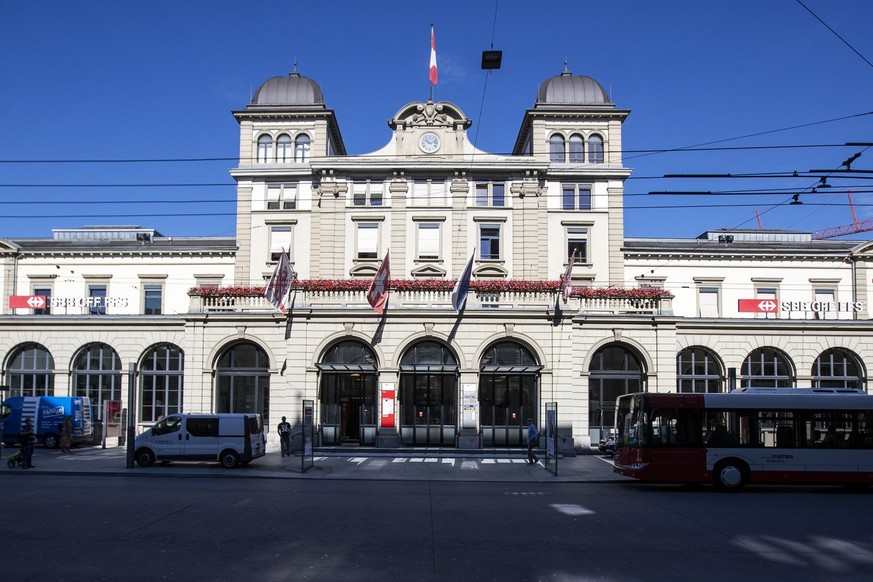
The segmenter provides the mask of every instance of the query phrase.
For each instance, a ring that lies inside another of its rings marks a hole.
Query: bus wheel
[[[744,487],[747,481],[747,474],[745,465],[742,462],[733,460],[727,460],[719,463],[715,468],[714,475],[714,484],[717,489],[728,491],[739,491]]]

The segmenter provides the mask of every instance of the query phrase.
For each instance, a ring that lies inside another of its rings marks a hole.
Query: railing
[[[562,310],[587,313],[672,315],[672,298],[589,298],[571,297],[565,306],[555,292],[481,292],[471,291],[467,297],[466,310],[552,310],[558,302]],[[319,309],[371,309],[364,290],[302,291],[292,291],[287,305],[296,308]],[[227,312],[276,311],[263,296],[197,295],[192,294],[190,309],[194,313],[205,312],[214,313]],[[388,300],[389,309],[452,309],[451,291],[432,290],[416,291],[405,291],[391,290]]]

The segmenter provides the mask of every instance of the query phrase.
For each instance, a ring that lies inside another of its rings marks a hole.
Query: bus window
[[[733,447],[739,444],[736,432],[735,419],[735,415],[725,411],[708,411],[706,415],[705,432],[704,437],[707,446],[712,448],[721,447]]]
[[[650,429],[646,424],[641,429],[645,435],[651,429],[652,445],[657,446],[691,447],[702,446],[702,434],[701,409],[657,409],[652,412]]]

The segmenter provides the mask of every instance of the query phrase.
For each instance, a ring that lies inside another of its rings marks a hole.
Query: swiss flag
[[[389,252],[386,252],[385,258],[376,273],[367,293],[367,299],[372,308],[381,316],[387,303],[388,293],[388,285],[390,277],[390,273]]]
[[[435,38],[433,25],[431,28],[431,47],[430,60],[429,77],[431,85],[436,85],[438,82],[437,63],[436,59]]]

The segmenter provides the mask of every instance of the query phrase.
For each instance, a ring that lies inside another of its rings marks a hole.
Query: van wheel
[[[727,491],[739,491],[744,487],[748,480],[748,470],[744,463],[734,460],[727,460],[719,463],[715,468],[713,476],[715,487],[720,490]]]
[[[135,452],[135,456],[137,463],[140,467],[149,467],[153,465],[155,461],[155,456],[153,452],[149,449],[141,449]]]
[[[59,441],[57,436],[51,433],[45,435],[44,440],[44,446],[47,448],[54,449],[58,447]]]
[[[239,465],[239,458],[238,454],[234,451],[229,449],[222,452],[220,456],[220,460],[221,464],[224,468],[230,469],[235,468]]]

